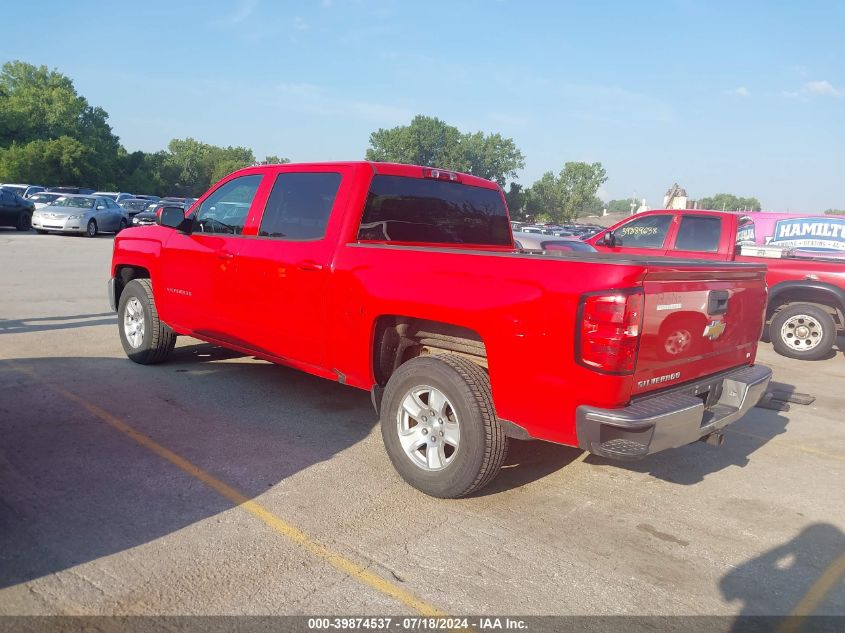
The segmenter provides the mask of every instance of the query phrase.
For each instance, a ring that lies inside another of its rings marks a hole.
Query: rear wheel
[[[86,236],[90,238],[96,237],[98,231],[96,221],[92,218],[88,223],[86,229]]]
[[[31,228],[31,216],[28,212],[23,212],[19,217],[18,222],[15,228],[18,231],[29,231]]]
[[[175,346],[176,336],[172,329],[159,319],[154,300],[150,279],[137,279],[129,282],[121,294],[118,309],[118,325],[121,342],[125,352],[130,359],[140,364],[152,364],[163,362]]]
[[[424,493],[440,498],[457,498],[479,490],[489,483],[499,472],[507,451],[508,439],[499,423],[494,409],[488,376],[484,370],[467,359],[454,356],[418,357],[401,365],[388,381],[382,402],[381,429],[386,450],[395,468],[405,481]]]
[[[125,229],[126,229],[128,225],[126,220],[121,218],[118,228],[116,232],[119,233]]]
[[[781,355],[791,358],[805,360],[817,360],[827,355],[833,347],[836,335],[836,325],[831,315],[821,307],[807,303],[795,303],[781,309],[772,319],[769,329],[769,335],[775,350]]]

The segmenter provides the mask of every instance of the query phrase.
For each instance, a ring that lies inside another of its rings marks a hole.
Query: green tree
[[[594,213],[597,206],[596,194],[599,188],[607,179],[606,172],[601,163],[567,162],[557,176],[552,172],[547,172],[530,187],[526,204],[527,211],[536,216],[546,216],[553,221],[560,222],[570,221],[581,215]]]
[[[845,209],[829,209],[824,212],[824,213],[830,215],[845,215]]]
[[[640,201],[633,198],[628,199],[617,199],[611,200],[607,203],[606,207],[609,213],[616,213],[623,212],[630,213],[632,202],[635,208],[639,207]]]
[[[11,180],[15,176],[33,174],[25,179],[29,182],[38,181],[57,183],[80,184],[100,187],[115,186],[118,169],[119,140],[107,123],[108,115],[102,108],[90,106],[84,97],[77,94],[71,79],[45,66],[38,67],[21,61],[13,61],[3,64],[0,74],[0,153],[0,179]],[[24,165],[30,165],[31,172],[20,172]],[[42,166],[36,163],[42,158],[49,163]]]
[[[409,125],[377,130],[370,135],[370,146],[365,153],[367,160],[423,165],[464,172],[495,181],[503,186],[508,178],[514,178],[518,169],[524,168],[524,157],[512,139],[503,137],[499,134],[465,133],[437,118],[417,115]]]
[[[507,189],[504,193],[510,217],[513,219],[519,219],[524,217],[524,207],[526,199],[526,194],[523,186],[512,181]]]
[[[702,198],[697,201],[697,208],[722,211],[761,211],[761,205],[758,199],[754,197],[738,197],[732,194],[724,193],[718,193],[713,196]]]

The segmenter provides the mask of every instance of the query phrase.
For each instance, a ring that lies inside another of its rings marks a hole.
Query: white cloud
[[[748,97],[750,96],[750,92],[745,86],[741,86],[731,91],[736,95],[742,97]]]
[[[843,92],[835,87],[827,80],[813,80],[805,83],[801,88],[801,92],[807,94],[826,96],[835,96],[833,97],[843,96]]]

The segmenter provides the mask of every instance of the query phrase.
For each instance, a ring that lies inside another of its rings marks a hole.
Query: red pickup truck
[[[754,363],[766,302],[765,267],[756,265],[558,251],[547,253],[515,249],[503,193],[495,183],[473,176],[418,166],[363,162],[256,166],[228,175],[188,209],[165,207],[157,225],[124,230],[115,240],[108,292],[124,350],[132,360],[144,364],[164,361],[179,335],[187,335],[371,392],[388,455],[403,479],[428,494],[449,498],[468,494],[489,483],[501,467],[510,438],[541,439],[577,447],[611,458],[632,459],[702,439],[721,444],[723,427],[741,417],[763,395],[772,371]],[[696,338],[696,346],[667,354],[663,340],[686,326]]]
[[[769,250],[777,254],[777,249],[741,243],[747,228],[753,227],[753,216],[726,212],[694,210],[654,210],[635,215],[586,240],[601,251],[627,255],[634,254],[690,258],[703,260],[757,263],[767,266],[767,280],[769,296],[766,318],[769,338],[778,354],[797,359],[814,360],[828,356],[835,342],[837,334],[845,329],[845,260],[835,258],[792,256],[785,252],[779,257],[759,256]]]

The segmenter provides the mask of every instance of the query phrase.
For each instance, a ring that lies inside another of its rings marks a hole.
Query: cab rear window
[[[498,190],[436,180],[396,176],[376,175],[373,179],[367,199],[357,238],[362,241],[411,242],[511,246],[511,233],[503,197]]]

